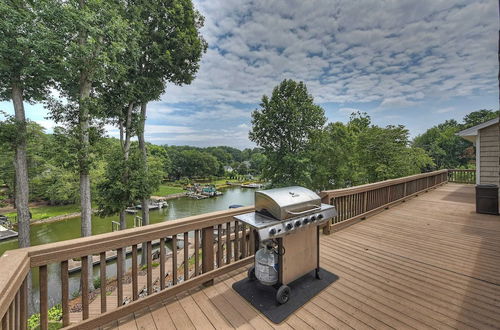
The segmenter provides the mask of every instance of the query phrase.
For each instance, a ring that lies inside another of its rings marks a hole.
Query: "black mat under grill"
[[[313,271],[298,279],[288,285],[292,291],[288,302],[280,306],[276,301],[276,294],[277,290],[273,287],[262,285],[256,280],[250,280],[246,278],[233,284],[232,287],[237,292],[259,311],[276,324],[280,323],[329,285],[337,280],[338,276],[321,268],[320,270],[321,280],[315,279],[315,272]]]

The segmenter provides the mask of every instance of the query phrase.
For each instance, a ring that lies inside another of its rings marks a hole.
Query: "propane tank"
[[[258,280],[263,284],[268,285],[273,285],[277,283],[278,279],[278,259],[277,246],[271,241],[265,241],[261,243],[261,248],[256,252],[255,257],[255,275]]]

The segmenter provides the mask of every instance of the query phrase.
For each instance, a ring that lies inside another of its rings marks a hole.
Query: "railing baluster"
[[[200,244],[200,232],[197,228],[195,231],[195,244],[194,242],[195,248],[195,276],[197,276],[200,274],[199,267],[200,261],[199,263]]]
[[[177,284],[177,241],[177,237],[178,236],[174,235],[172,237],[172,283],[173,285]]]
[[[20,292],[19,290],[16,294],[15,303],[15,329],[20,329]]]
[[[82,314],[83,320],[88,319],[89,315],[89,294],[88,296],[89,290],[89,261],[88,256],[83,256],[81,259],[81,277],[82,299]]]
[[[160,238],[160,266],[159,264],[160,270],[160,288],[161,290],[165,289],[165,276],[166,278],[165,270],[165,238]]]
[[[8,329],[8,313],[4,313],[6,314],[2,317],[2,329]]]
[[[40,304],[40,330],[44,330],[48,329],[48,294],[47,279],[48,281],[47,274],[47,265],[39,266],[39,282]]]
[[[235,261],[239,260],[239,222],[237,221],[235,221],[234,234],[234,259]]]
[[[217,267],[222,267],[223,263],[223,253],[222,234],[222,224],[219,224],[217,227]]]
[[[20,290],[21,295],[20,300],[20,328],[21,330],[25,330],[27,327],[27,318],[28,310],[27,306],[28,296],[28,286],[27,281],[28,277],[26,277],[22,283]]]
[[[134,301],[138,300],[139,296],[138,291],[138,248],[137,244],[133,244],[135,245],[132,245],[132,291],[133,301]]]
[[[231,222],[227,222],[226,225],[226,264],[230,264],[231,260],[231,252],[232,248],[231,243],[231,229],[230,231],[231,226]]]
[[[245,258],[247,255],[246,243],[247,241],[246,228],[246,224],[243,223],[241,226],[242,228],[241,246],[241,250],[242,258]]]
[[[61,300],[62,314],[62,318],[63,326],[69,325],[69,283],[68,266],[68,262],[69,261],[65,260],[61,262],[60,269],[61,275],[60,273],[61,281]]]
[[[253,255],[255,252],[255,233],[253,229],[251,227],[249,230],[249,245],[250,255]]]
[[[151,241],[147,241],[146,245],[147,267],[147,292],[149,296],[153,293],[152,274],[152,243]]]
[[[101,313],[105,313],[107,310],[107,301],[106,296],[107,298],[106,287],[107,282],[106,267],[106,252],[101,252],[100,255],[100,275],[99,273],[100,279],[100,305]]]
[[[9,329],[14,330],[15,328],[15,301],[13,300],[10,304],[8,311],[9,317]]]
[[[123,248],[118,248],[117,251],[117,307],[119,307],[123,305],[123,272],[124,264],[123,266],[124,260],[124,252]]]
[[[188,280],[189,278],[189,237],[188,232],[184,232],[184,241],[183,245],[184,273],[184,281]]]

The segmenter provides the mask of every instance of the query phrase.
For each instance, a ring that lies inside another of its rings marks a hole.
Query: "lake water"
[[[150,223],[152,224],[220,210],[227,210],[230,205],[237,204],[245,206],[254,204],[254,189],[239,188],[232,188],[222,189],[223,195],[217,197],[197,200],[186,197],[175,199],[168,201],[169,206],[161,210],[154,210],[150,211]],[[37,245],[76,238],[80,237],[80,231],[81,219],[78,217],[61,221],[35,225],[31,225],[31,245]],[[53,305],[60,302],[60,273],[58,264],[52,264],[48,266],[49,278],[49,304]],[[93,216],[92,221],[92,234],[95,235],[113,231],[111,221],[118,221],[118,216],[114,216],[102,218],[97,216]],[[0,256],[7,250],[15,249],[18,247],[17,240],[12,240],[0,243]],[[72,274],[70,277],[70,285],[69,292],[71,294],[79,289],[79,274]],[[34,300],[38,302],[38,271],[34,268],[33,275]],[[109,262],[107,269],[107,273],[110,277],[116,274],[115,262]],[[127,228],[133,227],[134,215],[127,215]],[[94,267],[94,277],[97,277],[99,273],[99,266]],[[128,259],[126,264],[130,264],[130,259]],[[37,303],[35,306],[38,309]]]

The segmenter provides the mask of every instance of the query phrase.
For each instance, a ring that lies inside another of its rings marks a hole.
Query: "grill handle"
[[[303,211],[299,212],[295,212],[287,210],[286,212],[292,215],[300,215],[311,212],[312,211],[316,211],[321,210],[321,206],[314,206],[313,208]]]

